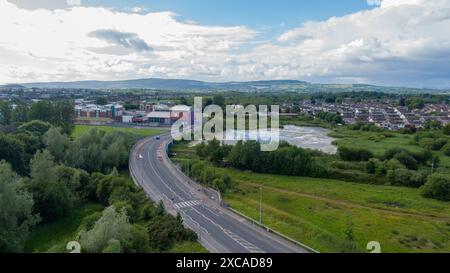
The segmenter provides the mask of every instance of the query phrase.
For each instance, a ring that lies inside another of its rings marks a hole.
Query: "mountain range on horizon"
[[[450,90],[446,89],[419,88],[401,87],[388,87],[366,84],[330,84],[310,83],[305,81],[295,80],[272,80],[250,81],[211,82],[183,79],[148,78],[146,79],[120,80],[116,81],[98,81],[94,80],[63,82],[39,82],[29,83],[0,85],[0,87],[7,88],[37,88],[56,89],[60,88],[69,89],[144,89],[164,90],[185,91],[241,91],[245,92],[260,91],[268,91],[317,92],[372,91],[400,93],[402,92],[409,93],[442,93],[449,94]]]

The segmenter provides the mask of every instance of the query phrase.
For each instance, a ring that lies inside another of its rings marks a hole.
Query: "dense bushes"
[[[430,138],[423,138],[425,139],[421,139],[420,144],[423,147],[430,150],[437,151],[441,149],[447,142],[447,139],[445,138],[436,138],[438,139]]]
[[[425,183],[426,175],[416,171],[412,171],[407,169],[401,168],[397,168],[399,169],[388,170],[387,173],[387,177],[391,184],[393,185],[400,186],[415,187],[419,187],[423,185]]]
[[[381,132],[384,130],[373,123],[357,122],[357,123],[349,125],[348,126],[349,129],[352,130],[357,130],[369,132]]]
[[[341,146],[340,148],[339,146],[337,153],[339,157],[343,160],[350,161],[368,161],[371,157],[372,159],[373,155],[371,151],[365,149],[353,148],[345,147]]]
[[[417,164],[425,164],[431,160],[432,160],[433,156],[430,150],[424,150],[417,152],[413,152],[400,148],[393,148],[386,151],[381,158],[384,160],[396,159],[409,169],[417,169]]]
[[[207,142],[206,144],[203,142],[196,146],[196,152],[199,156],[207,159],[213,163],[218,165],[229,152],[231,148],[230,147],[230,146],[225,145],[221,145],[221,144],[218,140],[214,139],[212,140]]]
[[[419,144],[423,148],[431,150],[436,151],[440,150],[442,147],[448,143],[448,138],[442,131],[434,130],[426,130],[428,131],[424,131],[417,133],[414,137],[414,141]]]
[[[317,114],[317,116],[318,118],[332,124],[341,124],[343,123],[343,119],[341,115],[335,113],[325,112],[321,112]]]
[[[344,181],[360,183],[375,184],[384,184],[385,180],[382,178],[375,175],[359,171],[333,168],[327,168],[326,170],[326,174],[324,177],[342,180]]]
[[[445,174],[441,174],[437,173],[429,176],[426,183],[421,188],[421,192],[424,197],[432,198],[445,201],[450,201],[450,180],[449,176]]]
[[[223,193],[229,189],[233,188],[233,182],[231,178],[227,175],[220,174],[216,173],[214,168],[206,166],[206,163],[199,161],[190,162],[188,161],[183,161],[181,164],[182,171],[192,177],[198,182],[218,190]]]
[[[177,218],[170,217],[158,216],[151,220],[148,225],[149,243],[150,246],[155,249],[165,250],[171,247],[174,242],[187,241],[193,241],[197,240],[197,236],[195,232],[185,229],[183,225],[182,219],[178,214]]]

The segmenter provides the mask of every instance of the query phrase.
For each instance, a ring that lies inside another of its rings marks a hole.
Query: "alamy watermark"
[[[216,139],[222,142],[227,142],[253,140],[260,142],[261,146],[261,151],[274,151],[278,148],[280,140],[279,129],[279,105],[271,105],[269,113],[268,105],[258,105],[260,106],[250,105],[245,106],[239,105],[227,105],[225,111],[225,120],[226,130],[224,130],[224,111],[219,105],[208,105],[203,109],[202,97],[194,97],[194,103],[193,114],[186,119],[180,119],[175,122],[172,127],[171,133],[174,140],[184,140],[207,141]],[[270,116],[270,127],[268,127],[268,122]],[[245,125],[248,118],[248,126]]]

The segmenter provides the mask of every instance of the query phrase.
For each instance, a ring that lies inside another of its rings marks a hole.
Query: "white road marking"
[[[193,207],[194,206],[199,205],[202,203],[198,200],[190,200],[192,201],[188,201],[177,203],[174,204],[174,207],[178,209],[189,207]]]
[[[223,231],[230,237],[239,244],[250,252],[253,253],[264,253],[264,251],[251,243],[247,241],[241,237],[228,230],[224,229]]]
[[[194,208],[194,206],[190,206],[190,208],[217,227],[229,237],[247,250],[252,253],[264,253],[264,251],[241,237],[237,235],[232,232],[225,229],[214,221]],[[155,175],[159,178],[162,183],[169,191],[173,193],[173,196],[175,196],[182,200],[183,200],[165,181],[161,177],[156,170],[151,161],[150,148],[148,151],[148,160],[150,164],[149,164]],[[181,190],[181,189],[176,182],[174,186]],[[175,208],[177,204],[185,203],[186,202],[181,202],[181,203],[174,204]],[[179,179],[179,176],[174,176],[178,179]],[[203,227],[200,228],[204,229]]]

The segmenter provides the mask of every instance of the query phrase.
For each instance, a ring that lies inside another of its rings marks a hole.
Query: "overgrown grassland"
[[[339,146],[345,146],[361,148],[367,149],[372,151],[376,156],[380,156],[386,151],[392,148],[398,148],[400,147],[414,152],[422,150],[422,148],[413,142],[413,135],[402,134],[393,132],[367,132],[356,130],[350,130],[343,127],[337,129],[329,135],[337,138],[336,143]]]
[[[396,132],[382,131],[384,132],[369,132],[357,130],[351,130],[345,127],[339,127],[334,129],[329,135],[336,138],[335,144],[338,146],[345,146],[349,147],[367,149],[374,153],[375,156],[381,156],[388,150],[394,148],[400,148],[408,150],[412,152],[419,152],[425,150],[413,141],[414,135],[407,134],[403,134]],[[450,169],[450,157],[445,155],[442,151],[433,151],[433,155],[439,157],[439,166]]]
[[[259,216],[259,187],[263,185],[263,223],[276,230],[323,252],[335,252],[348,251],[348,232],[353,233],[358,252],[366,252],[366,246],[369,241],[380,241],[383,252],[450,252],[450,203],[423,198],[418,189],[412,188],[373,185],[345,182],[337,180],[263,174],[259,174],[227,168],[215,168],[215,172],[222,172],[228,174],[236,184],[236,189],[224,194],[224,200],[232,207],[256,220]],[[177,144],[171,148],[175,154],[174,161],[198,159],[193,149],[184,144]],[[402,142],[407,140],[399,137],[396,141]],[[384,149],[379,145],[379,152],[382,153]]]

